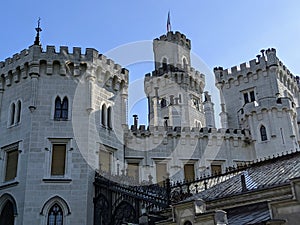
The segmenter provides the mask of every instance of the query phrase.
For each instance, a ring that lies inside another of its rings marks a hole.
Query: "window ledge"
[[[17,186],[19,183],[19,181],[17,181],[13,180],[15,181],[10,181],[6,182],[1,185],[0,186],[0,190],[8,188],[15,186]]]
[[[58,178],[52,177],[54,178],[43,178],[42,181],[46,183],[69,183],[73,180],[72,179],[68,178]]]
[[[21,123],[19,122],[17,123],[13,123],[15,124],[9,125],[7,127],[8,129],[11,128],[19,126]]]

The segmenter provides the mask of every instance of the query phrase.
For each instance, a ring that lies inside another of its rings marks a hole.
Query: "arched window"
[[[183,58],[183,66],[186,70],[187,67],[187,63],[186,58]]]
[[[61,117],[61,101],[60,97],[57,96],[55,100],[55,108],[54,119],[59,120]]]
[[[54,204],[50,209],[48,215],[47,225],[63,225],[63,213],[62,209],[58,204]]]
[[[163,58],[162,62],[162,66],[165,71],[167,68],[167,58]]]
[[[167,106],[167,102],[165,98],[162,98],[161,101],[161,108],[163,108]]]
[[[66,97],[64,97],[62,104],[61,111],[62,109],[62,113],[61,117],[63,120],[67,120],[68,118],[68,98]]]
[[[261,140],[261,141],[265,141],[269,138],[267,138],[267,134],[265,126],[262,125],[260,128]]]
[[[103,104],[101,110],[101,122],[102,126],[106,126],[106,115],[107,109],[106,111],[106,106],[107,105]]]
[[[15,103],[13,103],[11,104],[10,113],[10,121],[9,119],[10,123],[8,124],[13,125],[14,125],[15,121]]]
[[[66,97],[65,96],[62,102],[61,99],[58,95],[55,100],[55,106],[54,119],[57,120],[67,120],[68,118],[68,98]]]
[[[189,221],[187,221],[183,224],[186,225],[191,225],[193,224]]]
[[[112,128],[112,123],[111,119],[112,117],[111,112],[112,114],[111,110],[112,112],[111,107],[108,107],[107,112],[107,126],[108,128]]]
[[[40,215],[44,218],[43,220],[43,224],[48,225],[60,225],[69,224],[69,220],[68,216],[71,215],[71,210],[65,200],[58,196],[54,196],[45,202],[40,212]]]
[[[16,123],[20,123],[21,115],[21,102],[20,99],[17,103],[16,118]]]
[[[14,208],[13,203],[9,200],[7,200],[1,212],[0,217],[0,225],[14,225]]]

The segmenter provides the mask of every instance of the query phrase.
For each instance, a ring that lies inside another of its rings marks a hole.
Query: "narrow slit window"
[[[11,106],[10,115],[10,125],[14,125],[15,121],[15,104],[14,102]]]
[[[16,123],[20,123],[21,115],[21,101],[18,101],[17,104],[17,108],[16,119]]]

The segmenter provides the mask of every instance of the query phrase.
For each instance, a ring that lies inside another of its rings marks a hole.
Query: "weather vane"
[[[39,35],[42,30],[40,27],[40,22],[41,18],[39,16],[38,21],[38,27],[34,29],[37,31],[37,32],[34,43],[34,45],[41,45],[40,40],[40,35]]]

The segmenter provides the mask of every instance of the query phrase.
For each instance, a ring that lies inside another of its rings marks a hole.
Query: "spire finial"
[[[39,16],[38,21],[38,27],[36,28],[35,29],[37,33],[35,38],[34,45],[41,45],[40,40],[40,33],[42,30],[40,27],[40,22],[41,18]]]
[[[168,12],[167,25],[167,32],[170,32],[171,31],[171,27],[170,14],[170,9]]]

